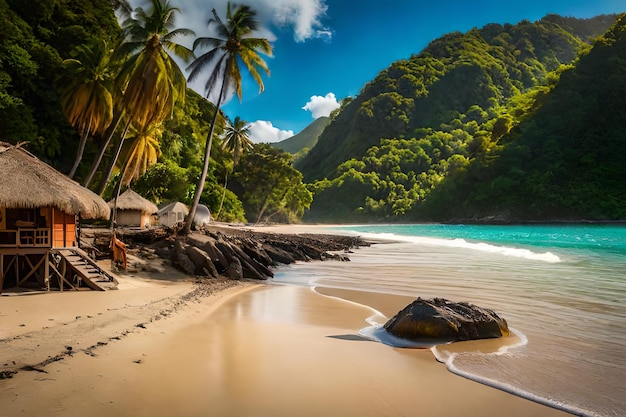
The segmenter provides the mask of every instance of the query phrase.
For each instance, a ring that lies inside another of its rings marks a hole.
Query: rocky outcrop
[[[350,236],[332,235],[262,233],[238,229],[229,233],[212,230],[204,230],[185,236],[171,236],[158,244],[158,252],[161,256],[170,259],[173,265],[191,275],[212,277],[225,276],[235,280],[245,278],[263,280],[273,277],[272,268],[281,264],[288,264],[298,261],[327,260],[350,261],[346,254],[351,248],[369,245],[357,237]]]
[[[166,259],[178,269],[190,275],[212,278],[221,276],[236,279],[248,278],[263,280],[273,277],[272,268],[282,264],[290,264],[297,261],[328,260],[349,261],[347,254],[350,249],[370,245],[358,237],[340,235],[265,233],[242,228],[213,226],[204,228],[186,236],[178,235],[179,230],[174,228],[132,229],[116,229],[116,234],[126,245],[129,255],[144,258],[143,254],[149,253],[151,258],[155,256]],[[81,247],[89,248],[94,258],[104,259],[110,257],[110,244],[111,230],[105,229],[85,228],[81,237]],[[148,260],[143,266],[153,261]]]
[[[387,322],[384,327],[389,333],[396,337],[417,342],[442,343],[479,339],[496,338],[509,335],[509,330],[506,321],[491,310],[463,302],[456,303],[440,298],[429,300],[419,298],[407,306]]]

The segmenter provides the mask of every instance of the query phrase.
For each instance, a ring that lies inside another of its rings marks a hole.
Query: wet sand
[[[186,302],[160,320],[146,321],[135,317],[143,326],[134,326],[123,337],[110,339],[89,353],[74,347],[74,353],[44,366],[39,371],[19,371],[13,378],[0,380],[0,416],[396,416],[523,416],[563,416],[567,414],[465,379],[448,372],[443,364],[436,362],[429,350],[397,349],[361,338],[358,333],[375,311],[358,303],[368,303],[385,315],[392,314],[408,302],[406,297],[330,289],[320,290],[332,297],[322,295],[306,287],[282,285],[244,284]],[[158,314],[162,302],[173,299],[190,288],[191,283],[164,284],[141,281],[151,295],[142,306]],[[67,315],[76,308],[62,302],[53,305],[46,302],[45,317]],[[2,332],[13,317],[3,296],[0,300]],[[44,341],[45,334],[34,332],[27,339],[34,352]],[[102,310],[98,304],[85,297],[86,311]],[[67,294],[45,294],[18,298],[56,297],[60,300]],[[101,315],[117,321],[114,310],[103,310]],[[83,329],[85,333],[74,335],[79,342],[94,330]],[[117,291],[118,299],[133,291],[128,288]],[[7,351],[3,342],[0,352],[4,361]],[[111,324],[103,319],[102,329]],[[27,326],[32,325],[23,314]]]

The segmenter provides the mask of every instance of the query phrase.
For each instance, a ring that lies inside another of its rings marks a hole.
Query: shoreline
[[[196,284],[194,279],[168,267],[165,271],[122,276],[120,291],[55,293],[0,298],[0,344],[0,371],[22,366],[10,379],[0,379],[0,415],[47,416],[112,415],[155,416],[306,415],[385,415],[474,416],[499,416],[502,408],[511,416],[564,416],[569,414],[451,374],[428,350],[396,349],[360,338],[358,332],[374,309],[389,317],[410,302],[413,297],[361,291],[303,287],[246,280]],[[33,311],[25,314],[30,305]]]

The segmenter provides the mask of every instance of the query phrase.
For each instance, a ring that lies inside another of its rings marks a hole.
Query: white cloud
[[[258,20],[261,25],[255,36],[265,38],[274,43],[277,37],[272,28],[280,27],[292,30],[294,41],[303,42],[309,39],[320,38],[329,41],[332,37],[332,31],[323,25],[322,21],[326,14],[328,7],[325,0],[248,0],[243,3],[234,1],[230,5],[246,4],[256,11]],[[209,28],[208,23],[213,16],[211,9],[215,9],[220,18],[225,19],[228,0],[214,0],[208,4],[205,0],[172,0],[169,5],[179,8],[180,12],[175,15],[175,27],[190,29],[195,32],[195,36],[177,37],[174,41],[191,48],[196,37],[210,37],[216,34],[208,32]],[[201,76],[189,84],[189,87],[205,96],[205,90],[206,76]],[[146,0],[129,0],[131,7],[135,8],[139,6],[149,9],[150,3]],[[190,63],[184,63],[175,57],[186,76],[190,74],[185,70]],[[216,102],[217,97],[209,96],[210,101]],[[232,96],[232,91],[229,95],[223,102],[229,101]],[[196,51],[201,53],[207,51]]]
[[[330,38],[333,34],[322,24],[321,19],[325,14],[328,7],[323,0],[258,0],[272,10],[271,20],[276,24],[282,26],[289,26],[293,27],[294,33],[294,39],[299,42],[302,42],[312,38]]]
[[[331,31],[323,25],[322,20],[328,8],[324,0],[248,0],[244,3],[234,2],[230,4],[244,4],[248,5],[257,12],[257,17],[261,25],[257,36],[266,38],[272,42],[276,40],[276,36],[271,30],[271,25],[293,29],[293,37],[298,43],[314,38],[322,38],[329,39],[332,35]],[[215,0],[209,3],[204,0],[176,0],[171,2],[172,6],[179,7],[181,11],[177,16],[176,26],[188,28],[194,30],[197,36],[212,36],[207,33],[208,21],[212,16],[212,11],[214,7],[221,19],[225,19],[228,0]],[[131,4],[135,5],[141,3],[141,0],[131,0]]]
[[[294,132],[290,130],[282,130],[276,127],[269,121],[258,120],[250,123],[249,132],[250,139],[255,143],[265,143],[278,142],[291,137],[294,136]]]
[[[313,118],[316,119],[323,116],[329,116],[332,111],[340,107],[340,103],[338,102],[334,93],[330,92],[324,96],[312,96],[310,100],[302,109],[307,111],[311,111]]]

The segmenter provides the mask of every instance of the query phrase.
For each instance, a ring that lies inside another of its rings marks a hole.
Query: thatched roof
[[[0,141],[0,206],[8,208],[22,208],[26,209],[42,207],[56,207],[67,214],[76,215],[80,213],[83,218],[101,218],[108,219],[110,215],[110,209],[104,200],[94,193],[53,168],[37,158],[19,145],[13,145]]]
[[[138,210],[143,213],[150,214],[155,214],[159,211],[157,206],[153,203],[138,194],[129,188],[125,192],[120,195],[116,205],[118,210]],[[111,199],[108,203],[111,208],[113,208],[116,199]]]

